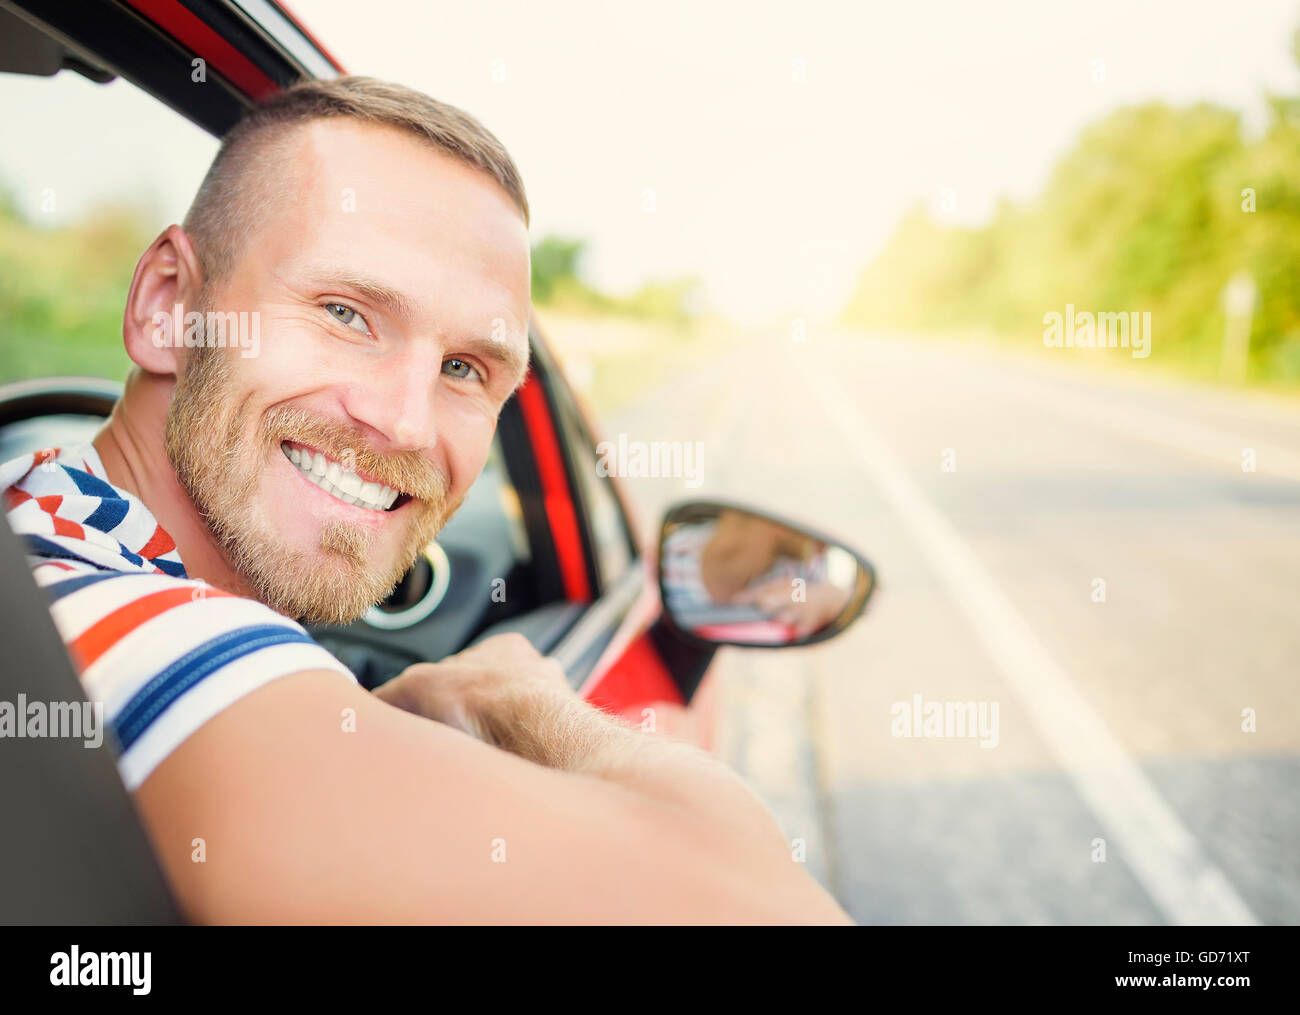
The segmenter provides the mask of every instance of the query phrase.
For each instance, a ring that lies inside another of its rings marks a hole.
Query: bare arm
[[[136,793],[137,803],[170,880],[190,918],[205,922],[505,922],[844,922],[846,916],[789,855],[771,819],[737,779],[707,756],[675,744],[690,760],[620,758],[619,737],[652,738],[620,727],[598,751],[568,755],[576,767],[554,768],[488,745],[454,728],[397,709],[333,673],[318,670],[282,678],[244,697],[201,728],[163,762]],[[195,862],[196,839],[203,839],[204,862]],[[697,790],[678,784],[699,774]],[[546,743],[545,718],[534,735]],[[594,760],[599,775],[582,770]]]
[[[735,772],[711,754],[671,737],[649,734],[589,706],[571,690],[560,665],[542,657],[521,635],[495,637],[442,663],[416,665],[375,691],[377,696],[405,710],[457,727],[479,739],[541,765],[617,783],[636,793],[673,806],[707,824],[730,823],[733,833],[749,837],[756,848],[766,844],[789,863],[789,847],[767,809]]]

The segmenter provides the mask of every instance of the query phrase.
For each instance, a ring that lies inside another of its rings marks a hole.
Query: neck
[[[135,370],[129,375],[124,393],[115,406],[108,421],[92,442],[104,465],[109,483],[138,497],[175,542],[188,575],[235,595],[252,596],[251,590],[229,564],[194,502],[179,482],[165,449],[165,424],[175,382],[172,377]]]

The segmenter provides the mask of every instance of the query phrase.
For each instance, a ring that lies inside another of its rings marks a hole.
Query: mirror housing
[[[861,615],[877,583],[874,568],[862,554],[824,535],[752,508],[719,501],[689,501],[671,507],[664,517],[658,545],[658,582],[665,624],[687,643],[710,646],[791,647],[815,644],[840,634]]]

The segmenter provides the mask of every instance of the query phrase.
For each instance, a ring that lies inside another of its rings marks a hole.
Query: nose
[[[432,447],[436,441],[436,423],[434,413],[434,396],[438,376],[441,370],[441,358],[417,353],[384,364],[369,375],[355,378],[348,387],[343,406],[351,418],[383,435],[391,450],[422,450]]]

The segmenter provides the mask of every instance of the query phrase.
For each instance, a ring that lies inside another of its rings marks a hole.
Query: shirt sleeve
[[[119,752],[118,769],[129,791],[138,788],[157,765],[206,722],[246,694],[280,677],[305,670],[333,670],[355,681],[355,676],[301,627],[258,601],[222,592],[200,581],[154,573],[103,572],[44,564],[34,568],[34,575],[49,597],[51,613],[91,702],[102,702],[104,719]]]

